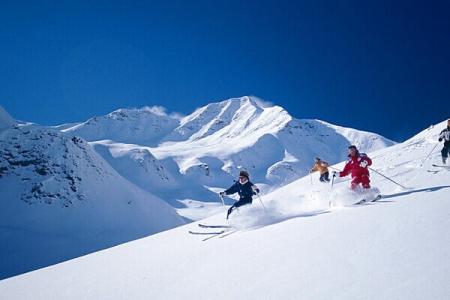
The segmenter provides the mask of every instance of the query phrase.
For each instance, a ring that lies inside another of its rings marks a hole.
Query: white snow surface
[[[373,161],[373,169],[408,188],[404,189],[372,171],[371,176],[372,183],[385,197],[376,202],[356,206],[351,204],[362,196],[348,190],[348,179],[337,179],[334,186],[319,183],[316,175],[304,177],[262,197],[265,211],[257,198],[251,206],[243,207],[231,215],[230,221],[224,220],[226,207],[217,215],[204,219],[200,223],[233,225],[237,232],[203,241],[204,236],[188,234],[188,230],[205,231],[193,223],[56,265],[0,281],[0,299],[450,299],[450,255],[450,197],[449,168],[431,167],[440,161],[440,154],[437,150],[425,161],[428,154],[437,143],[437,135],[446,125],[442,122],[404,142],[369,154]],[[333,167],[343,168],[341,163]]]

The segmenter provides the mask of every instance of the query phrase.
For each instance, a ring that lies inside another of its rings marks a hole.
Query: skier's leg
[[[250,198],[244,198],[246,199],[241,199],[234,204],[235,209],[236,208],[240,207],[244,205],[250,204],[252,203],[252,199]]]
[[[251,198],[249,199],[241,199],[233,204],[229,209],[227,213],[227,220],[229,216],[234,209],[247,204],[251,204],[252,203],[252,199]]]
[[[320,182],[325,182],[325,180],[323,174],[321,174],[320,177],[319,181],[320,179]]]
[[[355,190],[362,181],[361,177],[357,176],[353,177],[353,178],[351,182],[351,189],[354,190]]]
[[[441,151],[442,159],[443,164],[446,164],[446,159],[447,161],[448,154],[450,150],[450,148],[446,147],[445,145]]]
[[[450,154],[450,146],[446,146],[447,150],[447,154],[446,161],[447,159]]]
[[[329,176],[329,172],[325,172],[323,175],[325,181],[328,182],[330,181]]]
[[[370,180],[368,175],[363,175],[361,179],[361,182],[364,189],[369,189],[370,187]]]
[[[226,219],[230,218],[229,217],[229,216],[235,207],[235,205],[237,202],[234,204],[228,209]]]

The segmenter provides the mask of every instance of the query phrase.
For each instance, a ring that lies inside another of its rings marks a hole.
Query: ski
[[[212,235],[207,237],[202,240],[202,241],[206,241],[210,239],[221,235],[222,234],[215,234],[217,235]]]
[[[433,167],[447,168],[448,170],[450,167],[450,166],[444,165],[440,165],[432,164]]]
[[[210,225],[202,224],[198,224],[199,227],[204,228],[231,228],[231,226],[227,225]]]
[[[223,232],[225,233],[214,235],[209,236],[203,239],[202,241],[205,241],[216,237],[221,238],[227,237],[228,236],[234,233],[238,232],[237,228],[236,230],[228,230]]]
[[[219,238],[223,238],[232,234],[238,232],[238,230],[230,230],[232,231],[228,231],[221,235],[219,235]]]
[[[366,202],[366,199],[363,199],[355,203],[354,204],[354,205],[358,205],[362,204]]]
[[[431,173],[436,174],[442,170],[427,170],[427,172]]]
[[[368,202],[373,202],[377,201],[382,198],[382,197],[381,193],[380,195],[378,195],[372,200],[368,201],[367,199],[363,199],[355,203],[354,205],[358,205]]]
[[[187,231],[191,234],[196,235],[217,235],[225,233],[225,230],[220,230],[222,231],[210,232],[201,232],[191,231]]]

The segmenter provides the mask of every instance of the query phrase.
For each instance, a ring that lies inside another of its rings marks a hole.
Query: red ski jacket
[[[372,161],[366,154],[357,152],[355,156],[348,156],[349,158],[345,166],[343,171],[339,173],[339,176],[342,177],[346,176],[351,173],[352,178],[356,177],[360,177],[364,175],[369,175],[368,166],[372,165]]]

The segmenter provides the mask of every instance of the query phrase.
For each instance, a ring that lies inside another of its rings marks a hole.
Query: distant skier
[[[348,157],[349,158],[342,172],[332,172],[334,177],[337,173],[340,177],[344,177],[350,174],[352,178],[351,185],[351,189],[356,189],[361,182],[363,189],[369,189],[370,187],[369,172],[368,167],[372,164],[372,160],[364,153],[360,153],[354,145],[348,147],[349,154]]]
[[[239,194],[240,199],[231,206],[228,210],[227,215],[227,220],[234,208],[253,203],[252,202],[252,196],[258,194],[259,190],[254,184],[250,182],[249,177],[249,172],[242,170],[239,174],[239,180],[228,189],[224,191],[219,193],[222,198],[225,195],[229,195],[237,193]]]
[[[442,131],[439,136],[439,141],[440,143],[443,139],[444,141],[444,146],[442,150],[441,149],[442,160],[443,164],[445,164],[450,152],[450,119],[448,119],[447,123],[447,127],[443,130]]]
[[[316,157],[314,166],[311,168],[310,173],[317,171],[319,171],[320,175],[320,176],[319,180],[322,182],[328,182],[330,181],[329,176],[329,172],[328,168],[329,164],[327,162],[323,161],[318,157]]]

